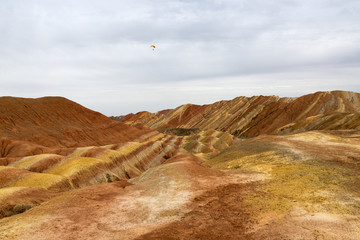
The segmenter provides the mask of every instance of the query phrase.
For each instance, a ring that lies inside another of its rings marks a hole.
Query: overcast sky
[[[145,110],[154,112],[162,109],[173,108],[186,103],[204,104],[240,96],[267,95],[298,96],[318,91],[345,90],[360,92],[360,0],[150,0],[0,0],[0,96],[34,97],[51,96],[63,96],[106,115],[118,115]],[[154,51],[149,46],[153,44],[157,47]]]

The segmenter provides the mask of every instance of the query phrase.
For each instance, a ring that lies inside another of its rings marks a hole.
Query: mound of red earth
[[[319,92],[307,95],[297,98],[282,98],[275,96],[238,97],[229,101],[222,101],[207,105],[197,105],[189,104],[183,105],[175,109],[162,111],[155,113],[141,112],[123,117],[124,123],[131,125],[142,125],[154,129],[181,128],[198,128],[202,130],[215,129],[221,131],[225,131],[239,137],[251,137],[263,134],[269,134],[281,132],[289,133],[310,130],[318,130],[359,129],[360,97],[360,93],[340,91],[334,91],[330,92]],[[282,129],[285,125],[287,129]],[[345,113],[342,115],[337,113]],[[315,116],[315,118],[308,118]]]
[[[131,127],[120,122],[111,119],[97,112],[88,109],[70,100],[60,97],[47,97],[35,99],[7,97],[0,97],[0,157],[16,157],[55,151],[61,154],[60,148],[72,148],[81,146],[102,145],[113,143],[125,143],[152,131],[144,128]]]

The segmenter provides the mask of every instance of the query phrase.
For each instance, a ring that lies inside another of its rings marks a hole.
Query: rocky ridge
[[[264,134],[270,134],[284,132],[288,133],[308,130],[343,129],[350,129],[354,128],[359,129],[360,97],[360,93],[340,91],[333,91],[331,92],[319,92],[307,95],[297,98],[282,98],[275,96],[238,97],[232,100],[226,101],[222,101],[207,105],[201,105],[186,104],[174,109],[155,113],[143,112],[128,115],[123,118],[125,123],[129,125],[142,125],[152,129],[183,128],[198,128],[202,130],[214,129],[230,133],[238,137],[252,137]],[[347,116],[343,115],[339,115],[339,113],[348,114]]]

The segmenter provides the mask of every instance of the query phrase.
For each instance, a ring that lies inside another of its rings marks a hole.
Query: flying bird
[[[150,46],[152,49],[153,50],[157,47],[154,45],[150,45]]]

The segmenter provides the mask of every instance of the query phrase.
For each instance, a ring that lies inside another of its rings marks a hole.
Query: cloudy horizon
[[[51,96],[63,96],[84,106],[107,115],[120,115],[145,110],[153,112],[164,109],[173,108],[186,103],[205,104],[234,98],[238,96],[273,95],[295,97],[319,91],[342,90],[360,92],[360,1],[356,0],[251,0],[204,0],[200,1],[180,0],[128,1],[108,0],[104,1],[94,0],[3,0],[0,5],[0,83],[0,96],[34,97]],[[153,44],[157,47],[153,51],[149,46]]]

